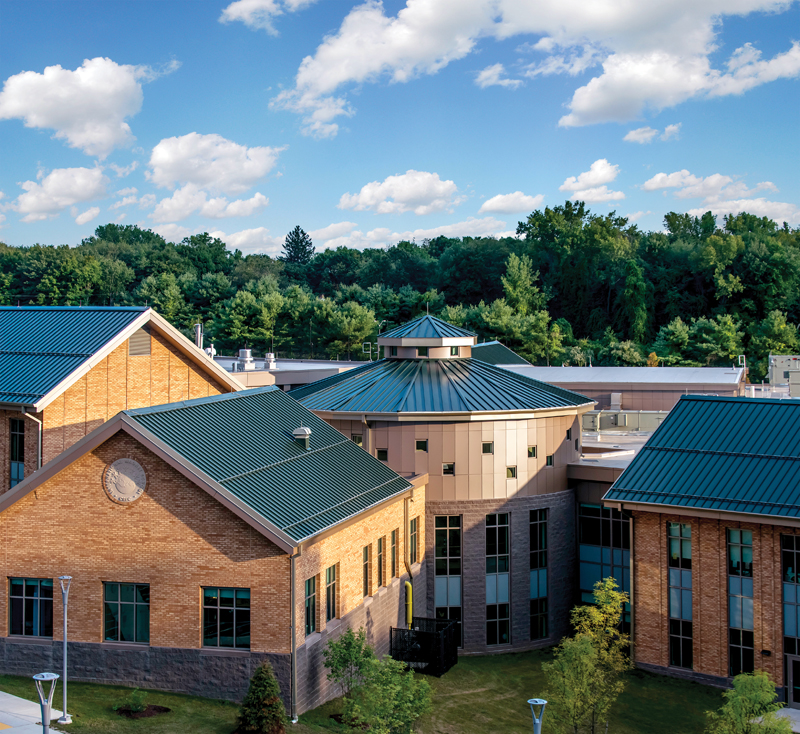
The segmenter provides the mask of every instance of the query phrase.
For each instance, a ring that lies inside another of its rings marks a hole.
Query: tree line
[[[752,380],[764,377],[769,353],[796,353],[800,348],[796,323],[800,322],[800,229],[745,213],[717,219],[709,212],[699,217],[671,212],[664,217],[664,231],[643,231],[618,214],[595,215],[580,201],[535,211],[517,225],[516,237],[441,237],[364,250],[343,247],[316,252],[310,238],[299,226],[287,235],[281,257],[240,253],[207,234],[192,235],[175,244],[134,225],[105,224],[78,245],[12,247],[0,243],[0,304],[149,304],[188,336],[198,321],[221,354],[249,345],[257,354],[272,350],[283,356],[364,358],[360,346],[378,333],[427,312],[476,332],[481,340],[498,339],[534,363],[581,365],[730,365],[740,353],[747,355]]]

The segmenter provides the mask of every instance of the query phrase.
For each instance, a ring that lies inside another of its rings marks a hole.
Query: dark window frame
[[[11,418],[9,422],[9,483],[10,488],[15,486],[23,481],[25,472],[25,423],[24,419]]]
[[[53,579],[20,577],[9,577],[9,635],[14,636],[48,638],[53,638]],[[29,624],[31,632],[27,630]],[[35,593],[33,587],[35,581]]]
[[[351,434],[351,440],[357,445],[361,447],[363,447],[363,434]]]
[[[554,455],[552,454],[546,456],[546,466],[549,467],[553,467],[554,465]]]
[[[417,561],[418,553],[418,537],[419,517],[415,517],[409,521],[409,561],[410,565],[414,565]]]
[[[536,445],[532,445],[527,447],[527,454],[528,458],[537,458],[537,447]]]
[[[384,462],[388,461],[388,448],[377,448],[376,451],[376,458],[380,461]]]
[[[337,563],[325,569],[325,574],[326,596],[326,623],[337,618]]]
[[[494,455],[494,441],[490,442],[482,442],[482,455]],[[488,451],[487,449],[488,446]]]
[[[203,647],[215,649],[219,648],[228,649],[251,649],[251,602],[252,598],[251,589],[240,587],[217,587],[203,586],[202,593],[203,624],[202,633]],[[232,639],[232,644],[223,644],[222,625],[222,612],[232,611],[231,617],[233,634],[228,636]],[[222,592],[233,591],[233,605],[221,604],[223,597]],[[215,643],[211,643],[208,632],[212,626],[216,626]],[[216,592],[216,605],[209,601],[214,598],[211,592]],[[248,641],[239,645],[239,637]],[[237,634],[240,630],[246,634]],[[243,603],[237,605],[238,600]]]
[[[395,578],[397,575],[397,543],[398,529],[396,529],[391,531],[390,538],[390,551],[391,579]]]
[[[490,646],[511,645],[510,604],[511,593],[510,546],[510,513],[492,513],[485,516],[485,568],[487,576],[506,574],[508,578],[508,600],[504,602],[498,601],[486,604],[486,645]],[[489,585],[487,580],[487,595]]]
[[[150,584],[145,584],[118,582],[103,582],[103,641],[133,644],[150,644]],[[123,628],[125,624],[125,619],[127,614],[133,614],[131,623],[133,634],[133,639],[123,639]],[[123,591],[130,594],[130,600],[123,598]],[[140,635],[140,626],[146,629],[146,633]],[[115,634],[110,633],[116,627]],[[139,598],[145,599],[147,599],[139,602]],[[116,607],[116,616],[113,615]]]
[[[455,476],[455,462],[444,462],[442,465],[442,476]]]
[[[377,573],[377,588],[385,587],[384,559],[385,545],[385,537],[381,537],[377,539],[377,557],[376,561]]]
[[[463,593],[462,562],[463,544],[462,519],[460,515],[436,515],[434,519],[434,575],[438,577],[458,577],[462,579],[459,585],[459,605],[450,604],[450,584],[448,580],[447,605],[436,605],[436,594],[434,598],[434,606],[436,619],[448,619],[457,623],[459,634],[459,648],[463,645],[462,615],[463,603]]]
[[[417,347],[417,357],[428,357],[429,348],[427,347]]]
[[[423,452],[428,453],[428,439],[415,439],[415,452]]]
[[[363,598],[370,597],[371,593],[371,544],[363,546],[362,553],[362,593]]]
[[[517,466],[506,466],[506,479],[517,479]]]
[[[752,531],[739,528],[727,528],[726,531],[728,566],[729,668],[729,674],[732,678],[743,672],[752,673],[755,668],[754,633],[753,568],[753,542]]]
[[[670,522],[667,525],[669,592],[669,666],[693,670],[693,612],[691,524]]]
[[[529,511],[529,558],[530,580],[530,640],[547,639],[549,632],[549,617],[547,563],[547,532],[548,510],[544,508]],[[534,596],[534,587],[537,592]]]
[[[317,603],[316,575],[305,580],[304,597],[305,621],[305,636],[309,636],[317,631],[317,623],[316,619],[317,607]]]

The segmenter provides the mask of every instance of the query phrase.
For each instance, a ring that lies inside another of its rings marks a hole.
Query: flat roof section
[[[718,368],[710,367],[619,367],[608,366],[586,367],[547,367],[510,365],[507,369],[531,378],[555,384],[586,384],[593,383],[609,385],[698,385],[728,385],[735,386],[743,380],[744,370],[739,367]]]

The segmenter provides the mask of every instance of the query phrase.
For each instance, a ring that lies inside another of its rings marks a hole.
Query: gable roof
[[[592,400],[576,393],[525,377],[475,359],[384,359],[292,390],[289,394],[311,410],[358,413],[456,413],[532,411],[592,404]]]
[[[149,307],[125,307],[25,306],[21,307],[0,307],[0,404],[41,410],[133,334],[146,324],[151,324],[165,337],[206,371],[212,373],[217,381],[235,391],[242,387],[190,341]]]
[[[425,315],[378,335],[378,339],[392,339],[399,338],[410,339],[419,338],[432,339],[466,337],[476,337],[474,333],[456,326],[430,315]]]
[[[1,497],[0,512],[121,429],[130,434],[288,552],[302,541],[413,487],[410,483],[274,386],[147,408],[123,411]],[[310,450],[306,451],[294,439],[291,432],[301,425],[311,428]]]
[[[800,433],[796,430],[800,420],[800,401],[706,396],[683,396],[607,493],[603,500],[650,505],[689,508],[795,518],[800,517]]]
[[[474,345],[472,348],[472,357],[491,364],[498,365],[530,365],[530,363],[522,357],[497,340]]]

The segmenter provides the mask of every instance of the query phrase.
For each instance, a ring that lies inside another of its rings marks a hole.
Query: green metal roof
[[[146,311],[148,307],[86,307],[64,306],[52,307],[0,307],[0,402],[30,406],[34,405]]]
[[[472,357],[491,364],[498,365],[531,365],[529,362],[498,341],[492,341],[474,345],[472,348]]]
[[[415,339],[435,339],[461,337],[476,337],[474,333],[456,326],[430,315],[425,315],[393,329],[378,335],[380,339],[394,338]]]
[[[609,500],[764,515],[800,517],[800,421],[800,401],[704,396],[683,396],[603,498]]]
[[[384,359],[292,390],[289,394],[311,410],[320,411],[370,413],[429,413],[530,411],[587,404],[593,402],[585,396],[525,377],[475,359]]]
[[[156,407],[125,411],[125,415],[158,438],[185,460],[211,478],[261,516],[298,542],[410,488],[411,484],[279,389],[273,386]],[[310,448],[307,452],[293,438],[292,431],[302,425],[311,429]]]

